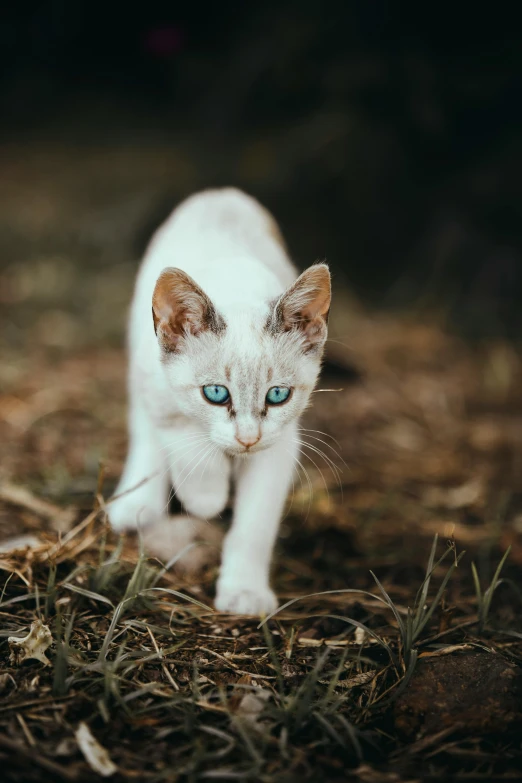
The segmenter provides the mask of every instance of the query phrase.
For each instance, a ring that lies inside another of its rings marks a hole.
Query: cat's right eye
[[[202,387],[202,392],[205,398],[211,403],[217,405],[223,405],[228,402],[230,398],[230,394],[228,390],[225,386],[215,384],[213,385],[207,385]]]

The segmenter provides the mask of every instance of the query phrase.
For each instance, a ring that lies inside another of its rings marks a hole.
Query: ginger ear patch
[[[321,347],[326,339],[328,315],[331,301],[331,282],[329,270],[326,264],[317,264],[304,271],[291,287],[282,295],[276,305],[271,323],[271,327],[285,331],[295,330],[300,332],[304,340],[305,345],[308,350]]]
[[[155,287],[152,302],[152,313],[155,332],[161,346],[165,352],[170,353],[178,351],[185,336],[190,335],[197,336],[207,329],[218,333],[226,327],[222,318],[216,311],[210,299],[191,277],[181,270],[176,268],[167,268],[160,274]]]

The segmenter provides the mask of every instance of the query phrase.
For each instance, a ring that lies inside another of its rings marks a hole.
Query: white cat
[[[257,615],[274,611],[278,602],[268,583],[271,555],[299,449],[297,425],[317,378],[327,331],[327,318],[330,305],[330,276],[326,264],[313,265],[297,278],[273,218],[257,201],[238,190],[227,188],[198,193],[181,204],[154,236],[138,275],[129,324],[129,449],[125,468],[115,496],[126,493],[109,506],[110,523],[117,530],[155,523],[166,517],[171,485],[186,511],[205,520],[219,515],[227,503],[232,478],[235,484],[233,523],[225,539],[215,605],[220,611]]]

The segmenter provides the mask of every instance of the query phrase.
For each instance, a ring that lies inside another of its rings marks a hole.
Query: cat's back
[[[175,234],[180,238],[183,233],[189,241],[193,239],[195,228],[199,237],[202,230],[210,235],[218,235],[237,241],[248,239],[244,234],[246,229],[251,236],[252,232],[271,236],[279,245],[284,246],[277,224],[270,212],[253,197],[234,187],[226,187],[204,190],[191,195],[177,206],[157,233],[155,240],[159,242],[163,236]]]
[[[277,223],[268,210],[252,197],[234,187],[201,191],[191,196],[179,205],[155,234],[147,250],[140,276],[145,277],[149,289],[163,269],[169,266],[179,267],[188,273],[211,295],[218,281],[230,277],[248,280],[255,276],[261,279],[268,276],[276,278],[282,291],[296,278],[296,271],[289,259]]]

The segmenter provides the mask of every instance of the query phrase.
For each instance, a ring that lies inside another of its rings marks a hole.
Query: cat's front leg
[[[167,513],[167,506],[169,483],[168,469],[165,464],[158,433],[145,407],[140,400],[133,398],[129,408],[129,446],[124,470],[115,494],[115,498],[108,506],[108,515],[111,526],[118,531],[144,526],[157,522]]]
[[[195,425],[186,425],[175,430],[169,429],[162,432],[163,452],[168,463],[172,482],[177,498],[188,513],[203,519],[210,519],[220,514],[227,504],[230,484],[230,460],[220,449],[211,442],[208,434]]]
[[[296,427],[292,424],[282,435],[278,442],[268,449],[254,454],[247,458],[239,474],[234,509],[233,523],[224,543],[220,575],[218,581],[215,605],[219,611],[258,616],[269,613],[277,608],[277,599],[269,584],[270,566],[273,548],[293,473],[298,449]]]

